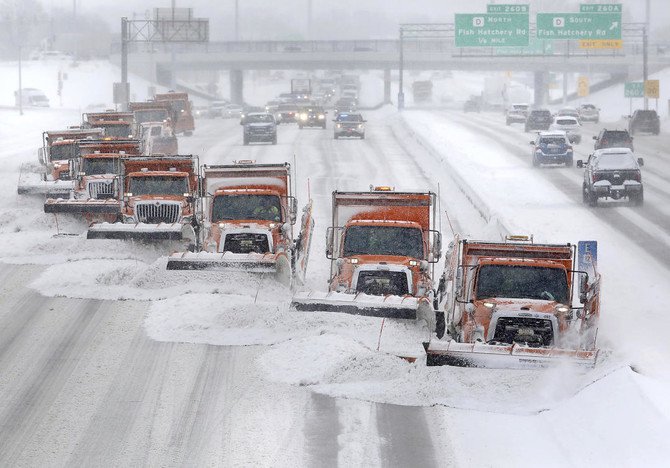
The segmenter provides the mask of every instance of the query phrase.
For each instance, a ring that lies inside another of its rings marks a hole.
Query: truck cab
[[[333,226],[327,230],[327,258],[331,259],[330,291],[349,293],[363,293],[373,295],[390,295],[424,297],[432,294],[432,265],[438,261],[441,255],[441,235],[434,228],[435,193],[427,192],[395,192],[391,186],[371,187],[371,192],[333,192]]]
[[[187,136],[191,136],[195,128],[194,123],[194,119],[192,111],[192,104],[187,93],[182,93],[172,91],[162,94],[155,94],[155,102],[167,102],[169,106],[170,116],[174,126],[174,133],[177,134],[181,133]]]

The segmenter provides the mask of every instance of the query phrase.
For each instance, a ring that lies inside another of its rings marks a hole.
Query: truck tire
[[[246,137],[244,137],[243,140],[243,145],[249,145],[249,139]]]
[[[642,206],[644,202],[644,195],[643,190],[636,194],[630,194],[629,198],[631,202],[634,206]]]
[[[273,144],[271,145],[276,145],[277,143],[277,136],[275,135],[271,142]]]
[[[334,139],[337,140],[338,139],[338,135],[336,134],[334,134]]]
[[[565,167],[573,167],[574,163],[574,162],[573,158],[569,158],[565,163]]]
[[[436,311],[436,321],[435,332],[438,339],[439,339],[443,338],[446,329],[445,316],[444,312],[442,312]]]
[[[532,166],[534,167],[538,167],[540,166],[539,162],[535,156],[533,156],[532,161]]]
[[[362,134],[360,137],[361,140],[364,140],[365,138],[365,134]]]
[[[303,129],[303,125],[300,124],[299,127],[299,129],[303,130],[301,129]]]

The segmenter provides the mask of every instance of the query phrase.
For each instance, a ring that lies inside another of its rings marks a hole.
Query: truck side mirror
[[[597,140],[599,138],[597,136],[593,136],[592,138],[593,140]]]
[[[333,246],[334,236],[334,230],[332,227],[328,227],[330,228],[327,228],[326,237],[326,257],[329,259],[333,259],[334,245]]]
[[[38,147],[38,159],[41,164],[46,165],[47,162],[45,158],[45,154],[44,147],[40,147],[39,149]]]
[[[297,218],[297,202],[296,198],[292,197],[290,199],[290,209],[289,207],[290,212],[289,214],[290,218],[290,222],[293,226],[296,222]]]
[[[583,160],[577,160],[576,162],[576,166],[579,168],[583,168],[584,166]]]
[[[637,161],[640,166],[644,166],[644,162],[643,158],[639,157]]]
[[[588,283],[589,279],[587,274],[584,274],[581,279],[580,281],[579,296],[580,303],[584,304],[585,303],[587,302],[587,294],[589,289],[589,285]]]
[[[431,255],[432,257],[431,262],[437,262],[440,260],[442,252],[442,240],[441,233],[437,231],[433,231],[433,242]]]

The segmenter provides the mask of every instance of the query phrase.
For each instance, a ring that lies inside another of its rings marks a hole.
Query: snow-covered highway
[[[4,183],[0,190],[0,360],[0,464],[4,466],[128,465],[175,466],[597,466],[662,465],[670,425],[670,405],[665,401],[670,381],[665,362],[670,352],[667,338],[670,267],[668,200],[668,135],[635,138],[636,149],[645,159],[643,177],[649,188],[644,207],[614,206],[587,208],[581,204],[581,169],[530,167],[530,137],[517,126],[506,127],[500,114],[467,115],[450,111],[407,111],[401,116],[389,107],[365,113],[368,123],[366,140],[333,140],[331,131],[280,125],[278,145],[242,145],[241,128],[235,120],[198,120],[195,136],[180,139],[180,152],[199,154],[201,163],[213,164],[248,158],[261,162],[294,162],[300,207],[311,197],[315,204],[316,229],[308,269],[307,288],[325,291],[329,269],[324,240],[333,190],[366,190],[369,185],[391,184],[398,189],[440,191],[443,237],[450,239],[452,229],[465,237],[499,239],[501,230],[534,235],[539,242],[599,241],[599,265],[604,278],[600,346],[611,352],[586,375],[567,367],[538,372],[426,367],[420,359],[412,365],[393,355],[420,352],[427,330],[419,324],[386,323],[378,352],[380,319],[288,311],[290,293],[274,282],[219,273],[164,272],[166,252],[157,247],[113,241],[87,241],[84,236],[57,236],[53,216],[42,213],[41,199],[17,197],[15,182],[20,163],[34,161],[42,130],[77,123],[80,115],[73,111],[29,112],[21,121],[3,109],[0,120],[7,123],[14,143],[0,151]],[[596,126],[591,124],[577,152],[587,156]],[[82,225],[60,219],[59,230],[82,233]]]

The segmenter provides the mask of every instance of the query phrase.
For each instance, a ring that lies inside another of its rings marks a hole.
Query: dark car
[[[651,133],[657,136],[660,132],[660,118],[655,110],[636,110],[630,117],[628,127],[628,132],[632,135],[639,131]]]
[[[477,113],[481,112],[481,107],[479,99],[471,98],[464,103],[463,108],[463,112],[467,113],[468,112],[477,112]]]
[[[537,167],[543,164],[565,164],[566,167],[571,167],[573,164],[573,148],[568,139],[566,132],[540,132],[536,140],[529,143],[532,145],[532,166]]]
[[[525,132],[537,130],[545,131],[548,130],[553,122],[553,117],[550,111],[545,109],[533,109],[529,114],[525,122]]]
[[[594,148],[595,150],[607,148],[618,148],[622,147],[627,148],[634,152],[633,139],[627,130],[614,130],[602,129],[597,136],[593,136],[594,142]]]
[[[272,114],[264,112],[251,112],[245,116],[244,120],[240,123],[243,125],[243,144],[247,145],[251,142],[271,142],[273,145],[277,143],[277,131],[275,119]]]
[[[304,126],[312,127],[320,127],[326,130],[326,117],[327,113],[322,107],[314,106],[310,106],[300,109],[298,121],[298,125],[301,130]]]
[[[632,151],[627,148],[606,148],[594,152],[585,163],[581,160],[577,160],[577,166],[585,168],[582,190],[584,203],[592,206],[596,206],[599,198],[610,198],[616,200],[626,197],[634,204],[639,206],[643,204],[643,188],[640,167],[645,163],[641,157],[636,160]]]
[[[335,109],[335,113],[338,114],[343,112],[348,113],[356,112],[357,107],[354,99],[350,98],[342,97],[336,101],[335,106],[334,104]]]
[[[283,103],[279,104],[277,112],[280,118],[280,123],[292,123],[296,122],[297,116],[299,109],[295,104],[291,103]]]
[[[354,113],[340,113],[334,120],[335,123],[334,128],[334,139],[337,139],[341,137],[357,137],[361,139],[365,139],[365,122],[366,122],[360,114]]]

